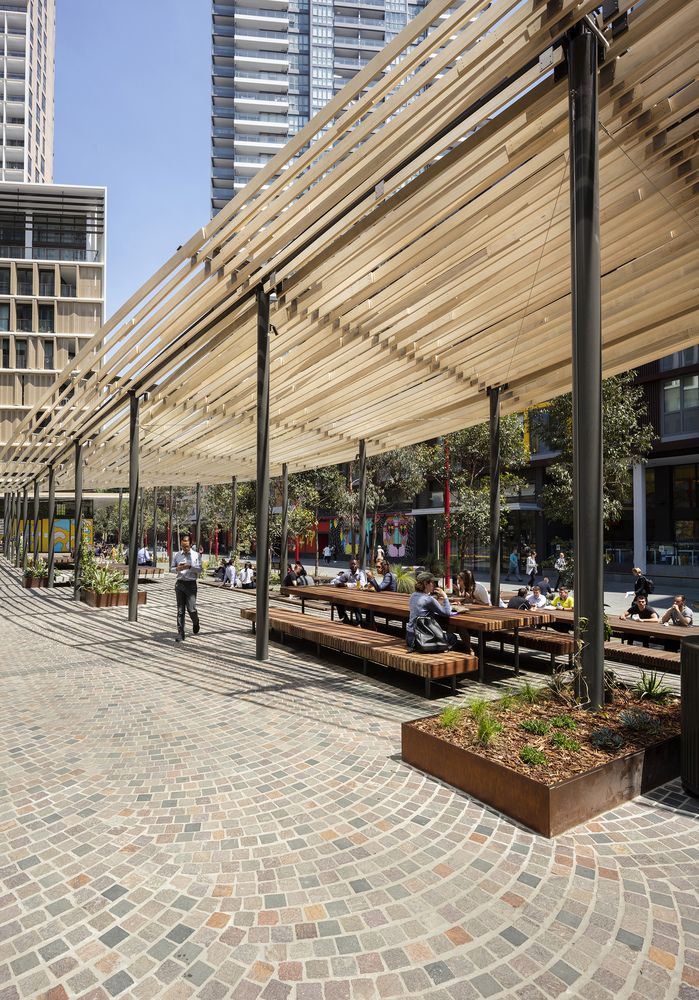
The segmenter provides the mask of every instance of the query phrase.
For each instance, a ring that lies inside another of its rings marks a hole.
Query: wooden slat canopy
[[[363,437],[371,454],[425,440],[488,418],[487,387],[501,385],[503,412],[520,410],[571,388],[571,351],[566,33],[598,5],[592,0],[494,0],[467,0],[451,11],[453,0],[434,0],[305,127],[210,223],[191,237],[98,332],[0,451],[0,473],[4,489],[25,485],[54,462],[58,486],[71,486],[72,441],[86,439],[84,482],[90,488],[123,486],[128,480],[128,392],[148,393],[141,406],[141,481],[144,485],[249,479],[255,476],[256,286],[273,291],[270,432],[272,474],[286,461],[291,471],[353,459]],[[699,341],[697,202],[699,4],[678,0],[619,0],[613,22],[600,24],[610,44],[600,71],[599,109],[604,371],[611,375]]]

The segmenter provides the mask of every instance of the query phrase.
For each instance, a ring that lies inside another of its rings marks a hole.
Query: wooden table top
[[[623,619],[619,616],[609,614],[608,619],[616,636],[627,637],[642,639],[658,638],[664,641],[670,639],[677,641],[690,635],[696,634],[693,628],[671,625],[665,626],[659,621],[633,621],[629,619]]]

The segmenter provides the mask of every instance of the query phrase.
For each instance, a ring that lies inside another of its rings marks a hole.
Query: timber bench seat
[[[673,673],[680,674],[680,652],[663,650],[611,641],[607,641],[604,645],[604,659],[636,666],[643,668],[657,669]]]
[[[137,565],[137,570],[139,579],[155,578],[161,576],[164,571],[162,567],[141,565]],[[109,568],[122,571],[124,574],[128,574],[128,564],[124,563],[117,563],[113,562],[109,564]]]
[[[478,659],[475,654],[456,652],[433,654],[413,653],[407,650],[404,639],[378,632],[308,615],[301,615],[296,611],[274,608],[269,611],[270,629],[281,634],[315,643],[318,654],[321,646],[360,659],[365,673],[369,662],[388,668],[412,674],[424,678],[426,698],[430,696],[432,681],[449,679],[455,693],[457,675],[478,671]],[[253,608],[242,608],[240,613],[242,618],[251,622],[254,630],[257,611]]]
[[[522,648],[549,653],[552,670],[555,669],[556,659],[563,656],[567,657],[572,664],[572,658],[575,653],[575,641],[572,636],[545,629],[524,628],[519,630],[518,637],[520,650]],[[515,644],[517,638],[512,631],[507,630],[493,635],[492,638],[500,640],[501,644],[505,641]]]

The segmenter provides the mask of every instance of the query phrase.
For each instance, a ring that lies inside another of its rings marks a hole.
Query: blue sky
[[[57,0],[57,19],[54,181],[58,183],[105,185],[108,189],[107,315],[111,314],[176,248],[209,219],[210,73],[210,0]]]

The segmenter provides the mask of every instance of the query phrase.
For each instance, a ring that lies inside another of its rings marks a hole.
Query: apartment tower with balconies
[[[218,212],[287,141],[298,131],[424,6],[425,0],[231,0],[222,3],[215,0],[212,5],[212,214]]]

